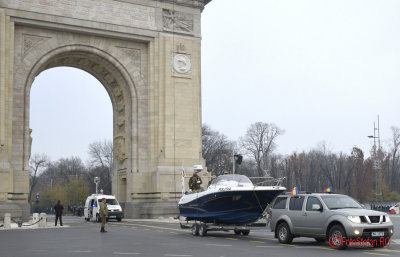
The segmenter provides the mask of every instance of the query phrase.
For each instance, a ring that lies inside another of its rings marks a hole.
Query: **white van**
[[[102,198],[106,198],[106,200],[108,211],[108,219],[115,219],[120,222],[122,220],[123,214],[122,209],[120,205],[114,196],[110,195],[96,194],[91,194],[86,200],[84,208],[84,216],[85,220],[90,221],[90,220],[100,222],[101,220],[100,215],[99,217],[100,204],[102,200]]]

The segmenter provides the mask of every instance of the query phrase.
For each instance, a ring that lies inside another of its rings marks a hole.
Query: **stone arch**
[[[137,169],[139,159],[138,156],[138,143],[136,139],[138,138],[138,94],[134,79],[130,75],[124,66],[115,58],[104,51],[95,47],[76,44],[59,47],[48,52],[38,58],[27,75],[24,87],[25,100],[24,111],[24,132],[23,157],[24,169],[28,169],[28,165],[30,152],[30,130],[29,126],[30,116],[29,110],[30,106],[30,91],[35,77],[45,70],[56,67],[65,66],[81,69],[91,74],[102,83],[109,95],[113,106],[113,123],[114,163],[113,171],[128,170]]]
[[[206,164],[200,154],[202,145],[201,140],[201,11],[210,0],[183,0],[172,5],[171,0],[133,1],[102,0],[101,4],[91,0],[81,0],[72,5],[67,1],[31,1],[28,6],[24,0],[0,1],[0,85],[0,216],[18,204],[21,218],[28,219],[30,207],[28,202],[29,170],[27,166],[30,149],[29,119],[30,89],[35,76],[46,69],[64,65],[82,69],[94,75],[105,87],[109,94],[113,105],[114,119],[114,137],[116,161],[114,166],[113,191],[118,196],[118,190],[125,195],[124,216],[132,218],[177,215],[176,200],[180,194],[180,182],[175,179],[181,172],[176,163],[182,164],[189,175],[195,164]]]

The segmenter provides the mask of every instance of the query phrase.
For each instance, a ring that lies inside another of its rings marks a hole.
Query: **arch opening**
[[[138,165],[137,160],[137,143],[133,141],[137,136],[137,127],[131,125],[138,122],[131,122],[137,120],[137,110],[136,91],[133,82],[129,80],[130,77],[118,62],[111,57],[104,53],[95,49],[85,49],[85,47],[77,46],[71,50],[71,46],[62,50],[58,49],[43,56],[33,67],[28,77],[25,89],[26,101],[24,119],[25,136],[24,143],[24,164],[26,171],[29,166],[29,158],[31,154],[30,125],[30,97],[31,89],[34,79],[44,71],[58,67],[70,67],[79,69],[88,73],[94,77],[103,85],[109,96],[112,106],[113,125],[112,126],[113,133],[112,137],[113,147],[113,163],[112,172],[113,176],[112,189],[112,193],[117,195],[121,202],[126,202],[128,193],[127,190],[127,170],[132,170]]]

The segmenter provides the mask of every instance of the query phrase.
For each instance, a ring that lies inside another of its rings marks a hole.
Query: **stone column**
[[[32,226],[38,227],[39,215],[39,213],[33,213],[33,217],[31,225],[32,224],[35,224]]]
[[[13,154],[13,125],[13,101],[14,79],[14,30],[15,24],[10,20],[10,16],[6,15],[5,9],[0,9],[0,208],[0,215],[3,215],[4,211],[13,213],[13,217],[17,218],[21,218],[26,222],[29,218],[29,205],[27,202],[27,193],[29,189],[29,175],[28,171],[17,170],[13,170]]]
[[[5,15],[4,11],[0,9],[0,191],[0,202],[7,200],[8,192],[13,192],[13,175],[11,171],[12,145],[12,101],[13,77],[14,31],[14,23],[10,21],[10,17]]]
[[[11,215],[10,213],[6,213],[4,216],[4,228],[7,229],[11,229]]]
[[[46,227],[47,225],[47,218],[46,213],[40,213],[39,218],[40,219],[39,223],[39,227]]]

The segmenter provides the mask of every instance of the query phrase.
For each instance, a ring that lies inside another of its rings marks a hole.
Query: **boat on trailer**
[[[247,229],[234,229],[236,228],[250,225],[260,219],[268,205],[280,194],[287,189],[281,186],[255,186],[247,176],[236,174],[228,174],[217,177],[207,189],[201,192],[195,193],[185,192],[178,204],[181,217],[185,217],[186,221],[196,221],[191,227],[195,227],[194,234],[198,234],[199,229],[210,230],[216,228],[222,228],[218,230],[237,230],[248,234]],[[181,225],[182,229],[186,225]]]

